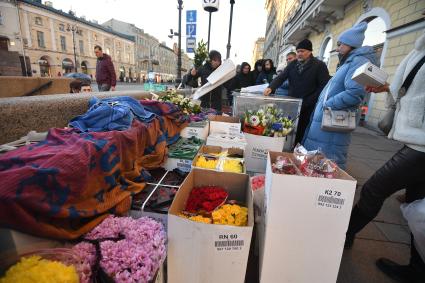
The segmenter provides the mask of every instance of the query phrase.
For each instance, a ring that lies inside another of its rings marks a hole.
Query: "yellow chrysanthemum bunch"
[[[235,204],[231,205],[232,204],[225,204],[218,209],[212,212],[213,223],[216,224],[228,225],[239,226],[246,226],[248,218],[248,209]]]
[[[198,222],[209,224],[213,223],[212,222],[211,218],[202,216],[203,215],[189,216],[182,214],[182,213],[178,215],[181,217],[186,218],[193,221]]]
[[[57,261],[54,261],[43,259],[39,256],[31,256],[29,257],[23,258],[16,264],[7,270],[5,277],[0,279],[0,283],[32,283],[36,282],[53,283],[79,283],[79,277],[74,266],[67,266]]]
[[[238,159],[225,159],[223,163],[223,170],[224,172],[243,173],[243,167],[241,161]]]
[[[207,158],[204,156],[199,156],[199,157],[196,162],[195,165],[197,167],[209,169],[216,169],[218,164],[218,161],[220,160],[213,158]]]

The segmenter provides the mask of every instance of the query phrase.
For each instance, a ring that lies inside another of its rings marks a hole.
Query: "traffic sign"
[[[196,24],[194,23],[190,23],[186,24],[186,33],[187,37],[192,37],[196,36]]]
[[[197,11],[195,10],[187,10],[186,13],[186,22],[189,23],[194,23],[198,20],[196,19],[197,17]]]
[[[186,40],[186,52],[189,53],[194,53],[194,51],[196,48],[196,38],[192,37],[187,37]]]

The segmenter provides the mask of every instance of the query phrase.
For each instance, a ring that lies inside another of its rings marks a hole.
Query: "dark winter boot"
[[[364,228],[373,218],[372,219],[369,217],[363,214],[356,205],[355,205],[352,211],[348,229],[346,234],[346,238],[344,248],[347,249],[351,249],[352,246],[354,242],[355,236],[358,232]]]

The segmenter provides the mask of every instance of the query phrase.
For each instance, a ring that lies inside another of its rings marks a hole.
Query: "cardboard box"
[[[241,123],[239,118],[238,117],[234,117],[217,115],[209,115],[208,118],[210,122],[210,134],[229,134],[227,135],[239,134],[241,131]]]
[[[266,167],[267,157],[268,151],[282,151],[286,141],[286,137],[278,137],[280,138],[261,136],[245,133],[245,137],[247,141],[247,145],[245,151],[245,160],[247,171],[252,172],[256,172],[263,173],[266,171]]]
[[[205,141],[207,139],[209,132],[209,121],[204,121],[200,122],[192,122],[185,128],[180,132],[181,137],[186,138],[195,137],[197,138]]]
[[[380,86],[385,84],[388,78],[388,74],[383,71],[383,70],[369,62],[357,68],[352,77],[353,80],[362,85],[365,86],[369,85],[370,86]]]
[[[169,211],[168,220],[168,282],[189,283],[244,282],[253,228],[253,209],[252,196],[248,187],[249,179],[248,175],[193,169],[184,182],[178,192]],[[224,187],[229,193],[229,199],[240,201],[248,207],[248,226],[242,227],[199,223],[177,216],[185,208],[187,199],[194,186],[216,185]]]
[[[197,155],[194,159],[192,163],[192,168],[197,168],[203,170],[209,170],[223,172],[217,168],[215,169],[211,169],[199,167],[196,166],[197,159],[202,155],[209,154],[218,154],[224,152],[222,151],[227,151],[228,155],[233,155],[233,154],[237,155],[244,156],[244,151],[238,148],[225,148],[217,146],[204,146],[206,145],[202,146]],[[246,167],[244,161],[243,163],[243,170],[242,174],[246,174]],[[219,166],[221,161],[222,160],[220,160],[217,165]],[[226,157],[224,157],[220,159],[226,159]]]
[[[239,148],[243,150],[245,150],[247,143],[247,142],[243,133],[228,135],[230,134],[223,134],[215,133],[208,136],[206,144],[212,146],[219,146],[225,148]]]
[[[275,282],[291,282],[304,283],[317,282],[323,283],[336,282],[344,245],[346,231],[348,227],[356,186],[356,180],[340,169],[338,173],[338,179],[317,178],[294,175],[284,175],[271,173],[271,165],[280,154],[292,158],[292,153],[269,152],[268,158],[265,184],[264,225],[259,225],[260,232],[260,282],[266,283]]]

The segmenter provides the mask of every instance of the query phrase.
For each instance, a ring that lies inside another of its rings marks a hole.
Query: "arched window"
[[[378,66],[382,65],[381,64],[380,60],[382,53],[384,44],[386,39],[386,35],[385,33],[386,29],[386,25],[383,19],[379,17],[372,17],[365,20],[369,24],[365,32],[365,39],[362,46],[372,46],[375,50],[378,61]]]
[[[320,53],[320,57],[325,64],[328,65],[332,49],[333,43],[333,41],[331,37],[327,37],[324,41],[322,45]]]

